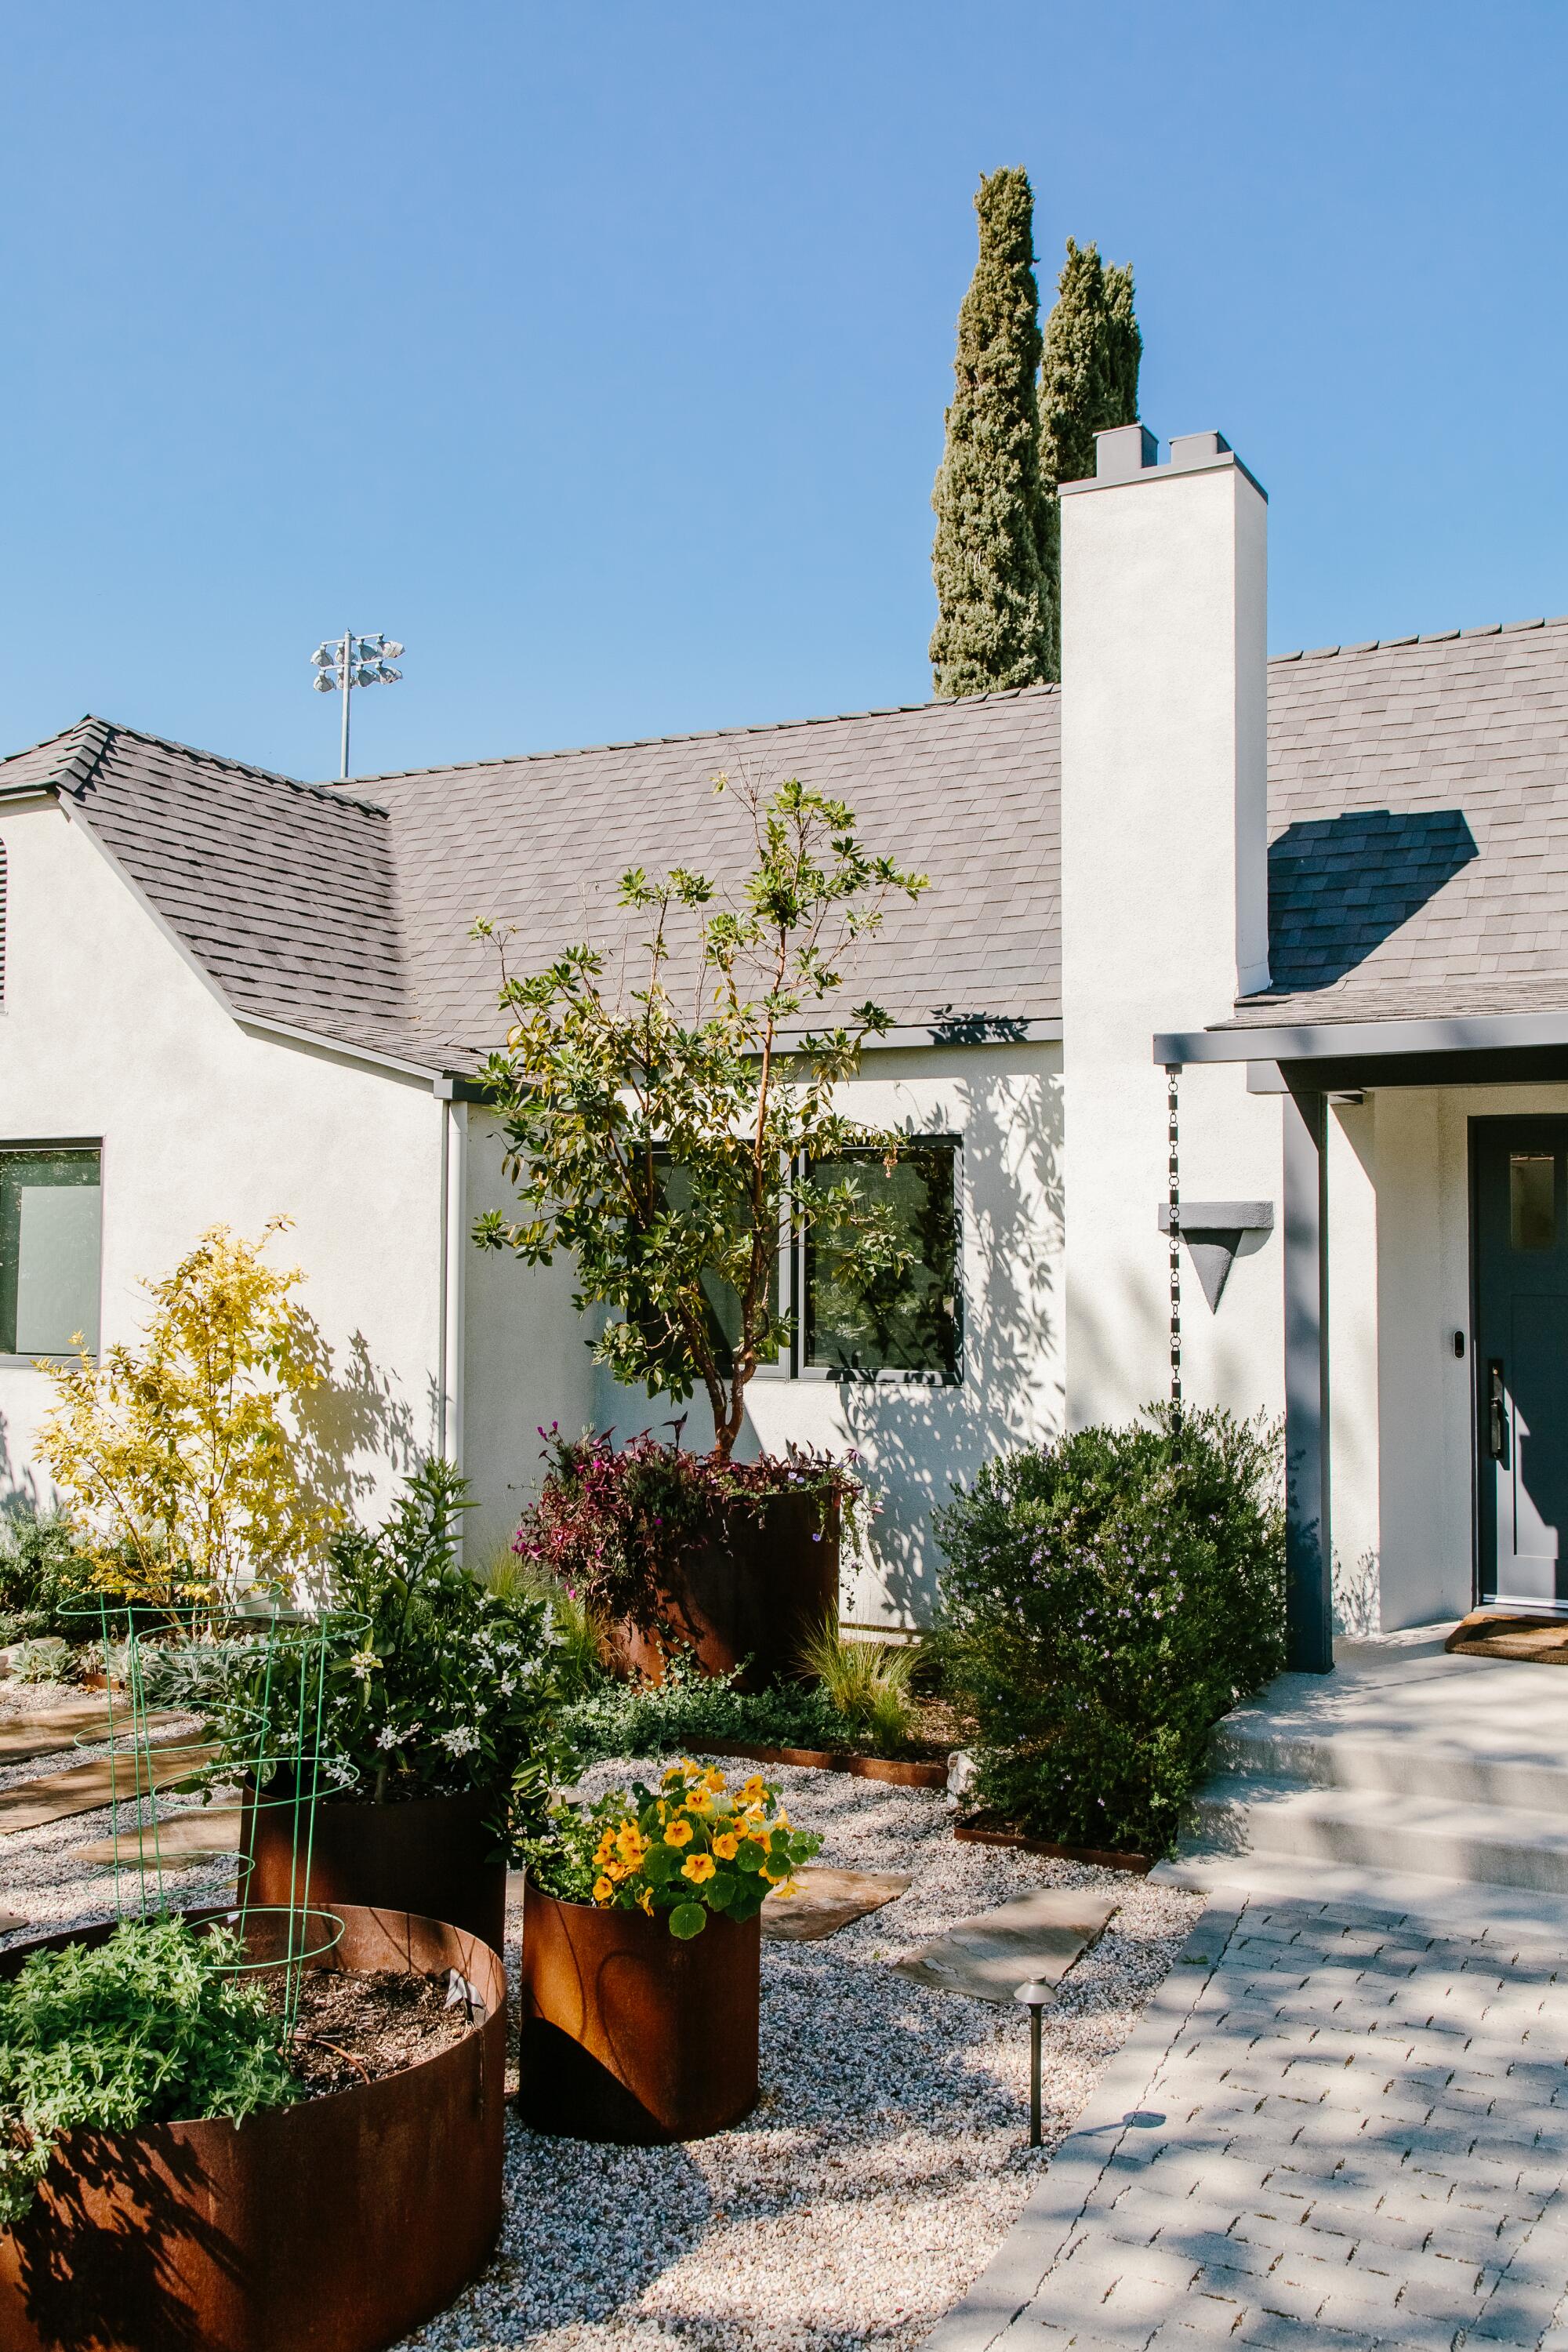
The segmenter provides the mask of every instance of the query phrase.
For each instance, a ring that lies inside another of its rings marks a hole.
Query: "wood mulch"
[[[448,1977],[393,1970],[351,1971],[312,1967],[304,1971],[295,2034],[288,2054],[292,2071],[314,2095],[324,2095],[395,2074],[438,2054],[468,2032],[470,2020],[462,1999],[448,2006]]]

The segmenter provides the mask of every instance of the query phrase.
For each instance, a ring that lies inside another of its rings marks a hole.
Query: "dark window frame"
[[[791,1248],[790,1297],[795,1328],[792,1350],[792,1377],[801,1381],[845,1386],[912,1386],[935,1389],[961,1387],[964,1381],[966,1334],[964,1276],[965,1237],[963,1137],[952,1130],[924,1130],[900,1135],[902,1148],[932,1147],[947,1151],[951,1165],[953,1246],[952,1371],[886,1368],[866,1370],[805,1363],[808,1307],[807,1284],[809,1234],[796,1236]],[[877,1161],[881,1155],[872,1148],[852,1150],[833,1157]]]
[[[95,1362],[102,1354],[103,1261],[103,1200],[106,1150],[102,1136],[60,1136],[57,1135],[0,1139],[0,1162],[14,1157],[40,1153],[94,1153],[98,1159],[98,1204],[95,1319],[96,1338],[87,1354]],[[65,1364],[76,1360],[73,1349],[0,1350],[0,1370],[28,1369],[37,1361]]]

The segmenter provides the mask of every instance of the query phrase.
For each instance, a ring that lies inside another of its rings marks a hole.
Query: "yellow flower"
[[[741,1801],[749,1806],[761,1805],[766,1799],[766,1787],[760,1775],[753,1775],[743,1785],[740,1792]]]
[[[638,1905],[650,1918],[653,1915],[653,1902],[651,1889],[645,1887],[637,1897]]]
[[[732,1861],[736,1856],[739,1842],[737,1835],[732,1832],[724,1832],[716,1836],[713,1843],[713,1852],[723,1861]]]
[[[792,1876],[773,1882],[773,1895],[779,1899],[787,1899],[793,1896],[797,1890],[797,1882]]]
[[[620,1831],[616,1841],[616,1848],[624,1862],[634,1868],[639,1864],[646,1851],[646,1844],[636,1824],[626,1823]]]
[[[715,1795],[723,1793],[725,1789],[725,1777],[722,1771],[716,1769],[710,1769],[704,1779],[704,1785]]]
[[[595,1903],[603,1905],[610,1899],[614,1891],[612,1882],[608,1877],[601,1876],[595,1883],[593,1892]]]
[[[705,1814],[711,1810],[713,1801],[711,1793],[705,1788],[700,1787],[689,1792],[685,1801],[687,1810],[700,1815]]]
[[[715,1874],[715,1864],[710,1854],[699,1853],[689,1858],[682,1865],[682,1874],[695,1883],[701,1884]]]
[[[668,1844],[678,1847],[689,1843],[693,1833],[690,1822],[678,1818],[669,1822],[664,1831],[664,1842]]]
[[[775,1889],[782,1888],[785,1884],[792,1883],[789,1869],[787,1865],[782,1870],[776,1872],[763,1864],[761,1874]]]

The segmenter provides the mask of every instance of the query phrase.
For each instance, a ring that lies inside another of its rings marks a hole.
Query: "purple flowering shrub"
[[[554,1426],[544,1432],[548,1467],[537,1502],[524,1514],[511,1549],[552,1576],[606,1621],[628,1620],[647,1633],[660,1623],[658,1594],[670,1569],[686,1552],[721,1541],[738,1514],[759,1514],[774,1495],[803,1491],[817,1496],[825,1512],[837,1496],[847,1530],[865,1494],[853,1460],[800,1449],[744,1462],[688,1452],[645,1433],[616,1448],[608,1433],[565,1439]]]
[[[1218,1411],[1186,1411],[1177,1434],[1168,1408],[1152,1408],[1137,1424],[1091,1428],[986,1463],[972,1486],[936,1516],[946,1557],[936,1644],[955,1693],[966,1699],[979,1724],[977,1801],[1037,1836],[1065,1843],[1159,1853],[1168,1849],[1204,1765],[1208,1735],[1216,1719],[1279,1669],[1283,1656],[1283,1528],[1279,1433]]]

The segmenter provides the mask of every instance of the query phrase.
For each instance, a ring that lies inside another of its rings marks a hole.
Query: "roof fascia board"
[[[1340,1061],[1354,1057],[1494,1053],[1509,1049],[1568,1045],[1568,1010],[1537,1013],[1464,1016],[1433,1019],[1322,1023],[1156,1034],[1152,1041],[1152,1059],[1159,1064]]]
[[[0,805],[15,807],[35,803],[61,802],[61,795],[58,786],[52,783],[33,783],[9,786],[0,784]]]
[[[979,1045],[992,1047],[1015,1044],[1061,1044],[1063,1037],[1063,1020],[1034,1016],[975,1015],[957,1017],[952,1024],[905,1024],[891,1025],[886,1033],[867,1034],[861,1041],[860,1052],[931,1047],[951,1049]],[[786,1032],[780,1042],[793,1048],[806,1031]]]
[[[297,1024],[285,1023],[247,1012],[236,1011],[234,1016],[238,1025],[247,1031],[313,1048],[330,1055],[432,1085],[438,1093],[445,1075],[439,1065],[420,1063],[324,1032],[316,1032]]]

